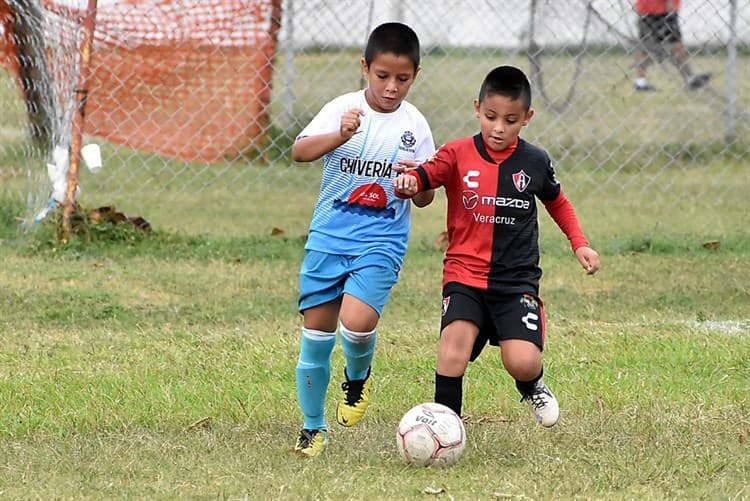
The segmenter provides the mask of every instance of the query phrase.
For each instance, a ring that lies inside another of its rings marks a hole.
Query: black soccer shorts
[[[543,350],[545,338],[545,319],[542,301],[535,295],[523,293],[513,294],[496,294],[466,286],[452,281],[444,286],[441,325],[441,332],[447,325],[456,320],[470,321],[479,327],[479,333],[473,348],[470,360],[475,361],[487,343],[498,347],[501,340],[518,339],[530,341]]]
[[[671,13],[659,15],[648,15],[640,17],[638,23],[639,37],[642,43],[648,48],[665,43],[676,43],[682,41],[682,37],[677,13]]]

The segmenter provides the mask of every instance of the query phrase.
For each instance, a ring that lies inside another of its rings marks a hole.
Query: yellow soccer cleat
[[[294,452],[302,456],[313,457],[322,453],[325,449],[328,442],[327,435],[327,431],[322,429],[316,430],[302,429],[295,445]]]
[[[337,406],[337,422],[343,426],[350,427],[359,423],[363,418],[368,407],[371,388],[370,370],[368,370],[367,377],[362,380],[350,380],[344,370],[346,381],[342,383],[341,388],[344,393],[344,400],[339,402]]]

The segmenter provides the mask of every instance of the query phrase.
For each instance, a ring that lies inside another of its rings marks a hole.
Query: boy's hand
[[[413,194],[396,190],[396,195],[403,197],[411,196],[415,206],[421,208],[425,207],[431,204],[434,198],[434,189],[428,190]],[[403,174],[407,174],[417,168],[419,164],[413,160],[405,159],[401,159],[398,164],[393,166],[393,170]]]
[[[364,115],[364,110],[357,108],[353,108],[343,114],[341,118],[340,131],[341,137],[347,141],[354,135],[356,134],[361,124],[360,117]]]
[[[417,179],[414,175],[407,173],[403,173],[396,177],[393,182],[395,194],[402,198],[410,198],[418,193],[418,186]]]
[[[575,250],[575,255],[579,262],[586,271],[588,275],[593,275],[600,269],[600,261],[598,253],[591,248],[586,246],[582,246]]]

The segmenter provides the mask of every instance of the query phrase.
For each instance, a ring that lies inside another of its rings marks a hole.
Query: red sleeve
[[[444,179],[448,177],[455,162],[452,161],[452,150],[446,145],[442,145],[432,157],[418,166],[414,169],[408,172],[416,178],[417,182],[417,192],[423,192],[432,189],[440,188],[445,183]],[[394,190],[395,197],[402,199],[413,198],[402,194]]]
[[[583,246],[590,246],[580,225],[573,206],[561,190],[558,196],[551,201],[543,202],[546,209],[552,218],[568,238],[574,251]]]
[[[445,186],[453,174],[456,164],[456,145],[457,141],[453,141],[440,146],[436,152],[431,158],[420,165],[414,172],[417,177],[419,191],[424,191]]]

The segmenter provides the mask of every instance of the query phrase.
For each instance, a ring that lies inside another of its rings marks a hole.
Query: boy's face
[[[405,56],[398,56],[391,52],[384,52],[376,55],[368,67],[363,57],[361,61],[363,74],[368,82],[368,88],[365,94],[369,106],[377,112],[388,113],[395,111],[406,97],[410,88],[415,81],[419,68],[415,70],[413,61]]]
[[[495,151],[500,151],[506,149],[514,143],[522,128],[528,124],[534,114],[534,109],[526,110],[522,100],[514,100],[507,96],[496,94],[489,94],[481,101],[474,99],[475,113],[479,120],[482,137],[489,148]]]

